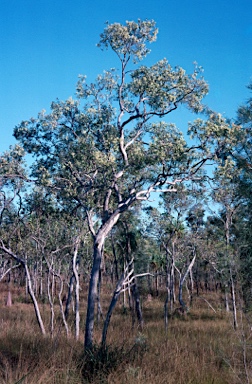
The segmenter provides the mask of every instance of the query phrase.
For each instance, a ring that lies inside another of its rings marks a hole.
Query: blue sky
[[[193,70],[193,61],[204,67],[204,76],[210,87],[210,92],[205,101],[210,107],[229,117],[234,117],[238,106],[250,96],[246,86],[252,78],[252,0],[183,0],[179,1],[163,0],[106,0],[0,0],[0,46],[1,50],[0,71],[0,152],[7,150],[15,141],[12,136],[13,128],[22,121],[36,116],[41,109],[49,110],[51,102],[57,98],[63,100],[75,95],[75,86],[79,74],[86,74],[91,82],[103,70],[119,65],[116,56],[111,52],[102,52],[96,46],[106,21],[123,23],[127,20],[154,19],[159,29],[158,41],[150,46],[152,51],[145,64],[152,64],[166,56],[172,66],[180,65],[189,72]],[[171,122],[175,121],[181,130],[187,130],[188,114],[180,110],[170,117]]]

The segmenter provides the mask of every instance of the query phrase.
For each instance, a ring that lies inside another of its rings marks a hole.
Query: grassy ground
[[[169,319],[168,334],[165,333],[163,321],[163,302],[162,297],[151,300],[143,300],[144,329],[140,332],[136,326],[132,331],[131,316],[122,312],[119,303],[112,317],[108,335],[108,349],[102,352],[97,349],[91,356],[83,356],[83,337],[77,343],[73,336],[67,339],[63,327],[58,324],[55,328],[55,338],[42,337],[39,332],[32,305],[28,303],[22,303],[20,291],[13,295],[13,304],[10,308],[5,305],[6,292],[2,284],[0,300],[0,384],[44,384],[48,383],[63,384],[99,383],[118,384],[130,383],[147,384],[237,384],[252,383],[252,349],[251,329],[245,317],[239,316],[239,327],[237,331],[233,331],[231,315],[226,314],[220,307],[219,297],[209,294],[204,296],[214,306],[215,313],[204,300],[195,299],[194,305],[187,316],[174,316]],[[48,330],[49,328],[49,309],[47,304],[41,304],[41,311]],[[99,326],[96,332],[97,343],[99,342],[100,332]],[[84,309],[83,307],[81,328],[84,329]]]

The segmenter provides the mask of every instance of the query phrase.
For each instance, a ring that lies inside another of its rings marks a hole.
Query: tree
[[[50,113],[41,112],[36,119],[21,122],[15,129],[14,134],[26,151],[34,156],[35,160],[32,167],[32,177],[55,195],[60,205],[73,212],[82,211],[86,216],[93,239],[93,263],[89,287],[85,334],[85,349],[93,348],[94,334],[95,303],[98,296],[98,284],[104,241],[121,215],[137,202],[149,199],[151,193],[161,191],[174,192],[178,183],[195,178],[198,171],[210,159],[216,159],[230,135],[231,128],[219,131],[223,123],[220,117],[212,114],[207,123],[201,121],[196,124],[200,129],[200,136],[191,126],[191,133],[199,139],[199,144],[189,147],[182,135],[174,125],[160,121],[151,123],[152,118],[164,118],[181,105],[185,105],[191,112],[199,112],[203,110],[201,101],[208,91],[208,87],[201,75],[201,68],[196,65],[193,72],[190,76],[180,67],[172,68],[168,61],[164,59],[149,67],[142,65],[133,70],[131,65],[136,66],[149,52],[147,45],[156,40],[157,32],[154,21],[126,22],[126,26],[118,23],[107,25],[101,36],[98,46],[105,49],[112,48],[120,62],[120,70],[111,69],[98,76],[95,82],[88,85],[85,76],[80,76],[77,86],[78,100],[69,99],[64,102],[58,100],[52,103]]]
[[[252,188],[252,137],[251,133],[252,125],[252,96],[247,101],[247,102],[239,107],[237,113],[237,123],[241,125],[242,131],[242,135],[237,146],[237,155],[235,159],[237,165],[240,171],[240,176],[236,186],[237,192],[240,195],[241,203],[236,224],[235,234],[237,243],[239,247],[240,267],[240,276],[243,294],[243,298],[246,311],[251,310],[252,306],[252,287],[251,283],[252,263],[252,238],[251,234],[252,220],[251,212],[252,204],[251,192]],[[248,86],[248,90],[252,91],[252,81]]]
[[[16,145],[0,157],[0,250],[4,253],[6,257],[10,258],[16,263],[14,267],[22,266],[25,272],[27,283],[28,291],[32,301],[39,326],[43,335],[47,334],[46,333],[36,297],[33,289],[31,275],[27,259],[27,255],[25,247],[20,241],[19,245],[15,238],[22,238],[23,233],[21,228],[22,224],[21,212],[22,208],[22,197],[21,195],[26,181],[28,181],[25,170],[24,155],[24,151],[20,146]]]

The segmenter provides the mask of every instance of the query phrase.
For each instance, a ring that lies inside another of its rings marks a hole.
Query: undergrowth
[[[164,332],[163,303],[160,298],[142,302],[144,322],[144,328],[140,333],[136,326],[132,328],[131,313],[123,313],[119,302],[114,312],[108,334],[107,347],[101,348],[99,340],[102,324],[96,324],[95,337],[95,344],[92,350],[83,352],[83,337],[77,342],[73,334],[67,339],[62,325],[55,328],[55,336],[51,338],[48,331],[48,336],[42,337],[39,332],[32,305],[14,300],[12,307],[6,307],[0,300],[0,384],[7,384],[103,384],[231,384],[252,384],[252,344],[251,323],[247,315],[239,316],[239,328],[234,332],[232,325],[232,316],[219,308],[217,298],[207,297],[215,311],[213,311],[208,305],[196,300],[194,305],[186,316],[173,315],[169,317],[168,332]],[[48,330],[50,322],[49,309],[46,304],[40,303],[41,312]],[[84,329],[85,308],[81,311],[82,329]],[[105,297],[103,309],[105,310],[109,301]]]

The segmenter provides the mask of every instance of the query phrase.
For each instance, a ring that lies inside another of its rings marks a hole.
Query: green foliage
[[[155,22],[152,20],[141,21],[139,18],[138,21],[139,22],[127,21],[125,26],[121,25],[123,24],[116,23],[109,25],[107,22],[107,26],[104,31],[100,36],[101,38],[98,47],[112,48],[118,55],[122,62],[128,61],[131,55],[135,63],[136,62],[142,59],[151,51],[145,47],[147,42],[151,43],[155,41],[157,36],[158,30],[155,26]]]
[[[142,66],[134,70],[128,70],[129,59],[132,55],[134,65],[148,53],[146,43],[155,41],[157,32],[154,21],[139,21],[136,23],[127,21],[126,26],[117,23],[106,26],[99,45],[106,48],[110,47],[116,52],[123,64],[119,72],[114,69],[107,71],[97,77],[96,82],[87,85],[85,76],[81,76],[77,85],[78,102],[70,98],[64,102],[58,100],[51,104],[51,111],[48,115],[43,110],[36,119],[23,122],[15,128],[14,135],[23,145],[26,151],[34,156],[35,160],[32,167],[32,175],[37,181],[53,193],[61,204],[75,204],[85,211],[93,210],[103,220],[118,207],[124,210],[136,200],[147,199],[152,191],[170,183],[174,179],[182,180],[190,177],[190,167],[195,161],[200,162],[202,154],[189,150],[183,136],[174,125],[165,123],[146,124],[153,116],[161,117],[170,113],[180,104],[184,104],[192,111],[202,110],[201,101],[209,88],[203,79],[198,77],[202,69],[196,66],[192,75],[187,75],[182,68],[172,68],[165,59],[150,67]]]

